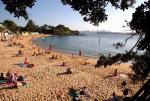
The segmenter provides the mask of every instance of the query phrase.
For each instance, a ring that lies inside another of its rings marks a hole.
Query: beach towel
[[[28,85],[29,84],[23,81],[21,82],[17,82],[17,84],[11,83],[6,83],[6,82],[0,85],[0,89],[11,89],[25,86],[27,87],[31,87]]]
[[[21,67],[27,67],[28,64],[21,63],[17,64]]]

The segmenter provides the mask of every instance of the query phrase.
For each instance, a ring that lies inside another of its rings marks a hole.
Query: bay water
[[[101,33],[95,32],[80,32],[81,35],[77,35],[61,36],[54,35],[50,36],[42,37],[44,38],[33,39],[34,44],[35,44],[43,48],[47,49],[51,46],[50,45],[56,50],[73,54],[78,54],[79,52],[79,50],[81,50],[83,55],[86,56],[94,58],[99,58],[99,56],[103,55],[107,55],[110,53],[113,55],[119,53],[123,53],[127,50],[129,50],[133,47],[136,42],[138,38],[138,36],[134,36],[133,38],[129,39],[124,47],[119,47],[117,50],[114,46],[113,48],[113,44],[120,42],[124,42],[126,38],[130,37],[132,35],[121,33],[110,33],[104,32],[106,33],[100,32]]]

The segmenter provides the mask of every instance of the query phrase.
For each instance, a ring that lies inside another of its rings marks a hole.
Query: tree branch
[[[135,45],[134,45],[128,53],[132,52],[133,50],[137,45],[140,41],[143,36],[143,34],[141,34]]]
[[[137,33],[132,34],[129,38],[128,36],[127,40],[126,38],[124,43],[123,46],[125,46],[127,42],[127,41],[135,35],[137,35]]]

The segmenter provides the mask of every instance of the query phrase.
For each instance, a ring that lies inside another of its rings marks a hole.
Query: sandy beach
[[[133,85],[128,77],[128,74],[132,74],[133,73],[129,66],[131,65],[129,64],[113,65],[113,66],[105,68],[95,68],[96,59],[95,59],[74,55],[74,57],[73,58],[71,54],[56,52],[57,51],[51,51],[51,53],[37,56],[32,56],[34,52],[34,51],[37,52],[37,46],[34,50],[33,47],[32,38],[36,38],[44,36],[40,34],[41,35],[36,35],[22,36],[18,39],[14,39],[13,42],[15,42],[20,43],[24,45],[24,48],[19,48],[21,47],[17,46],[8,47],[9,42],[0,42],[0,49],[1,47],[0,54],[0,72],[2,72],[6,74],[6,72],[10,71],[14,73],[16,72],[25,76],[27,77],[25,79],[28,84],[26,85],[28,86],[23,86],[16,89],[5,89],[1,88],[0,91],[0,101],[71,101],[71,96],[67,94],[69,93],[69,88],[74,87],[75,89],[79,89],[81,87],[86,86],[89,92],[91,97],[90,101],[94,101],[95,97],[96,98],[100,101],[107,100],[111,97],[113,92],[115,92],[117,96],[123,96],[122,92],[123,88],[121,86],[122,81],[127,79],[128,83],[130,89],[131,87],[131,91],[130,95],[135,93],[138,89],[140,85],[141,84],[135,84]],[[17,64],[24,61],[25,57],[27,57],[29,61],[35,65],[33,68],[22,68],[18,65],[15,64]],[[119,77],[108,77],[113,74],[113,73],[116,68],[118,69],[118,73],[126,75],[125,77],[117,76]],[[14,57],[16,56],[14,55],[18,53],[18,50],[22,50],[24,54],[20,57]],[[73,73],[71,74],[63,74],[66,70],[67,68],[71,68],[71,69]],[[53,54],[57,54],[58,55],[58,59],[49,59]],[[64,61],[66,62],[66,66],[61,66]],[[85,65],[85,61],[89,63]],[[60,59],[60,55],[61,53],[61,57]],[[42,49],[39,50],[42,51]]]

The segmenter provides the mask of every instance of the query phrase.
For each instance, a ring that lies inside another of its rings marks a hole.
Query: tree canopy
[[[107,20],[107,16],[109,16],[104,12],[106,11],[106,7],[109,3],[114,7],[117,9],[118,8],[123,10],[127,9],[132,6],[135,2],[137,0],[61,0],[61,2],[65,5],[70,5],[72,9],[77,11],[83,16],[83,20],[87,22],[89,22],[95,25],[97,25],[101,22],[103,22]],[[23,18],[28,19],[29,17],[28,18],[27,8],[32,8],[35,4],[37,0],[6,0],[1,0],[4,5],[5,5],[5,9],[15,16],[16,17],[25,17]]]
[[[63,25],[57,25],[54,29],[54,33],[56,33],[58,35],[67,35],[76,34],[76,35],[80,33],[76,31],[74,31],[72,30],[67,27],[66,27]]]
[[[8,29],[13,32],[17,32],[17,24],[13,21],[9,20],[5,20],[5,22],[4,20],[2,24]]]
[[[32,32],[36,31],[36,26],[33,22],[32,20],[29,20],[26,25],[25,27],[26,31]]]
[[[132,33],[131,37],[135,35],[139,35],[139,38],[137,42],[133,47],[132,49],[127,52],[123,54],[118,54],[115,56],[114,56],[107,58],[105,57],[105,60],[103,63],[98,62],[96,66],[98,66],[105,65],[105,66],[114,64],[114,63],[118,62],[122,63],[123,62],[127,62],[131,60],[133,61],[133,63],[131,67],[133,71],[134,71],[136,75],[134,77],[135,80],[144,80],[149,76],[150,72],[150,28],[149,30],[150,22],[150,0],[146,2],[145,2],[136,8],[135,13],[133,13],[131,22],[128,23],[129,27],[130,25],[131,30],[135,31],[135,33]],[[104,58],[104,57],[102,57],[99,59],[101,60],[101,58]],[[139,55],[138,52],[141,52]]]
[[[108,16],[105,11],[106,11],[106,7],[109,3],[114,7],[117,9],[118,8],[122,9],[123,10],[128,9],[128,7],[132,6],[135,2],[135,0],[61,0],[64,5],[70,5],[73,10],[78,11],[83,17],[84,15],[83,19],[84,21],[89,22],[95,25],[99,25],[98,24],[107,20],[107,16]]]
[[[2,24],[1,22],[0,25],[0,32],[4,31],[5,29],[5,28]]]
[[[4,31],[4,29],[1,25],[0,28],[0,32]]]
[[[10,29],[9,30],[16,33],[17,32],[21,32],[25,31],[32,32],[37,32],[45,34],[49,34],[60,35],[78,35],[79,33],[79,31],[76,31],[72,30],[64,25],[57,25],[56,27],[54,26],[45,24],[41,26],[35,24],[32,20],[28,20],[28,21],[25,27],[21,26],[17,26],[17,25],[14,21],[10,20],[5,20],[0,27],[0,31],[3,31],[5,26],[6,29]]]
[[[19,18],[20,17],[25,17],[23,18],[28,19],[27,7],[28,8],[30,8],[35,4],[36,0],[1,0],[4,5],[5,3],[5,9],[11,13],[12,14],[14,14],[14,16]]]

